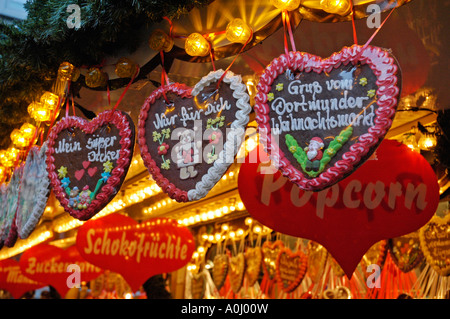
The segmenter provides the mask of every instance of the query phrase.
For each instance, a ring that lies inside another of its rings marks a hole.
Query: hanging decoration
[[[43,147],[34,146],[30,148],[23,169],[23,173],[20,188],[20,194],[17,206],[16,218],[15,222],[19,238],[26,239],[36,227],[39,222],[41,217],[45,210],[50,193],[50,181],[48,175],[46,161],[47,141],[41,146]]]
[[[261,271],[262,263],[262,251],[261,247],[247,247],[244,254],[246,266],[245,269],[245,275],[248,282],[248,286],[253,286],[257,281],[259,277]]]
[[[245,266],[246,266],[244,252],[240,252],[230,258],[230,266],[229,275],[230,285],[233,292],[233,293],[238,294],[242,287],[244,279],[245,273]]]
[[[47,168],[52,188],[61,205],[72,217],[82,220],[88,220],[107,205],[118,192],[130,165],[134,148],[135,130],[131,117],[125,112],[118,110],[109,110],[101,113],[91,121],[73,116],[65,117],[53,126],[48,136]]]
[[[152,93],[147,99],[140,112],[138,130],[138,139],[142,157],[145,165],[159,186],[172,198],[180,202],[194,201],[205,197],[209,191],[220,179],[232,163],[244,139],[245,127],[249,120],[249,114],[251,110],[249,103],[249,96],[240,76],[234,74],[230,71],[217,70],[208,74],[192,89],[182,84],[177,84],[164,85]]]
[[[281,249],[277,256],[276,263],[276,274],[275,276],[280,287],[284,292],[289,293],[295,290],[299,286],[303,279],[306,274],[307,269],[308,259],[306,255],[300,250],[292,252],[288,247]]]
[[[0,260],[0,289],[4,289],[8,291],[15,299],[19,299],[27,292],[39,289],[46,285],[32,280],[24,276],[20,268],[19,262],[15,260],[11,259]]]
[[[401,271],[406,273],[412,270],[420,265],[424,260],[424,256],[420,244],[419,235],[419,231],[417,231],[398,237],[389,239],[389,252],[393,261]]]
[[[450,275],[450,214],[447,214],[444,219],[438,216],[434,216],[427,224],[420,229],[419,234],[421,248],[426,258],[427,263],[441,276],[446,276]]]
[[[76,244],[81,255],[88,261],[95,265],[121,274],[133,290],[137,291],[146,280],[155,275],[175,271],[188,263],[195,249],[194,239],[189,229],[178,224],[175,220],[164,218],[155,218],[139,224],[133,219],[127,216],[118,214],[113,214],[104,217],[86,222],[78,230]]]
[[[348,178],[320,192],[303,191],[276,172],[261,147],[251,152],[242,165],[239,174],[238,184],[241,198],[250,215],[263,224],[279,232],[293,236],[313,240],[323,245],[336,260],[349,278],[362,257],[371,246],[381,240],[400,236],[412,232],[426,223],[434,214],[439,201],[439,187],[436,176],[425,158],[397,141],[383,140],[373,157]]]
[[[354,45],[339,52],[326,59],[300,52],[291,52],[276,59],[269,65],[259,81],[255,109],[261,140],[269,154],[283,174],[302,189],[318,191],[330,186],[349,175],[373,153],[391,126],[401,88],[399,69],[389,52],[375,47]]]
[[[18,167],[16,167],[14,171],[10,181],[7,186],[6,191],[6,196],[4,204],[4,210],[3,220],[0,220],[0,232],[1,240],[5,246],[9,247],[13,247],[17,239],[17,228],[15,223],[17,207],[20,194],[20,185],[22,177],[23,171],[23,164]]]
[[[81,257],[79,252],[76,246],[72,246],[66,249],[47,244],[40,244],[25,251],[20,258],[19,264],[23,275],[32,280],[50,285],[55,288],[63,298],[69,290],[68,283],[75,283],[75,281],[70,281],[71,274],[74,275],[74,269],[67,269],[71,265],[77,265],[79,268],[79,280],[88,282],[102,274],[103,270],[91,264]]]

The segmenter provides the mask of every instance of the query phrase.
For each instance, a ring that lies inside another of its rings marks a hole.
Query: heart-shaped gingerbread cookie
[[[245,258],[243,253],[240,253],[230,258],[230,267],[228,275],[229,275],[230,285],[232,289],[233,292],[237,294],[240,290],[242,286],[245,272]]]
[[[201,299],[204,297],[206,284],[203,272],[200,272],[200,273],[192,275],[191,284],[191,291],[193,299]]]
[[[69,116],[62,119],[51,129],[48,140],[47,161],[47,167],[52,189],[62,206],[71,216],[80,220],[88,220],[108,204],[118,192],[130,165],[135,143],[135,128],[131,117],[125,112],[118,110],[109,110],[101,113],[91,121],[76,117]]]
[[[420,246],[419,232],[417,231],[395,238],[389,239],[389,251],[393,261],[402,272],[406,273],[412,270],[421,264],[424,259],[424,255]]]
[[[27,156],[24,166],[19,199],[16,216],[16,223],[18,235],[21,239],[27,238],[35,228],[44,212],[50,193],[50,182],[47,170],[46,161],[47,141],[40,148],[36,146],[31,147]]]
[[[138,140],[143,161],[155,181],[170,197],[180,202],[193,201],[203,198],[220,179],[232,163],[243,141],[251,107],[249,103],[249,96],[240,76],[228,71],[218,86],[218,84],[225,71],[219,70],[210,73],[199,81],[193,89],[181,84],[172,84],[168,86],[163,86],[153,92],[147,99],[141,110],[139,117]]]
[[[262,246],[263,260],[263,269],[264,271],[269,277],[271,279],[275,278],[276,272],[276,261],[279,253],[284,247],[284,245],[282,241],[278,240],[274,242],[266,241],[265,241]]]
[[[328,256],[328,251],[321,245],[314,241],[308,241],[308,262],[307,273],[313,282],[318,283],[322,276],[324,272]]]
[[[288,293],[293,291],[299,286],[303,279],[306,273],[307,269],[307,265],[308,259],[306,255],[299,250],[294,253],[288,248],[283,248],[279,253],[277,258],[276,265],[276,276],[279,286],[283,291]]]
[[[262,248],[260,247],[248,247],[246,250],[245,254],[246,268],[246,275],[248,282],[248,286],[253,286],[258,279],[258,278],[260,274],[262,261]]]
[[[377,47],[353,45],[345,48],[325,59],[303,52],[290,52],[273,60],[263,73],[258,84],[255,109],[261,141],[271,158],[274,165],[288,178],[304,190],[318,191],[334,184],[349,175],[373,153],[391,126],[400,94],[400,69],[397,65],[395,59],[388,51]]]
[[[435,216],[424,226],[419,231],[419,235],[421,248],[426,258],[427,263],[442,276],[446,276],[450,275],[450,213],[443,218]]]
[[[229,259],[228,255],[224,254],[219,254],[214,257],[213,262],[214,266],[213,268],[212,275],[213,281],[217,289],[220,289],[224,284],[228,273],[229,263]]]

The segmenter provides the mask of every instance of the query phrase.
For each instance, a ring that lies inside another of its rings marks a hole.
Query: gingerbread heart
[[[262,261],[262,251],[261,247],[248,247],[245,253],[246,271],[245,271],[249,286],[253,286],[258,279],[258,278],[260,274]]]
[[[424,256],[420,246],[419,232],[417,231],[395,238],[389,239],[389,251],[393,261],[402,272],[406,273],[412,270],[421,264],[424,259]]]
[[[213,262],[214,266],[212,271],[212,275],[213,281],[217,289],[220,289],[224,284],[228,273],[229,263],[229,259],[228,255],[224,254],[219,254],[214,257]]]
[[[333,289],[327,289],[323,294],[323,299],[351,299],[351,293],[350,289],[344,286],[340,286]]]
[[[202,299],[204,296],[206,284],[203,272],[200,272],[200,273],[192,275],[191,284],[191,291],[193,299]]]
[[[5,246],[9,247],[13,247],[16,242],[17,238],[17,229],[15,221],[16,216],[17,206],[20,194],[20,185],[22,178],[24,164],[22,164],[15,169],[8,185],[7,184],[5,203],[3,207],[4,211],[3,220],[0,221],[0,231],[1,237],[0,241],[2,241]]]
[[[427,263],[442,276],[446,276],[450,275],[450,213],[443,218],[435,216],[424,226],[419,231],[419,235],[421,248],[426,258]]]
[[[50,193],[50,182],[47,170],[46,161],[47,141],[41,147],[33,146],[29,151],[24,166],[19,199],[16,216],[16,223],[18,235],[21,239],[27,238],[35,228],[44,212]]]
[[[119,110],[113,111],[109,110],[101,113],[92,120],[88,121],[78,117],[66,117],[61,120],[51,129],[48,140],[47,161],[47,167],[52,189],[62,206],[72,217],[82,220],[88,220],[108,204],[118,192],[124,180],[130,164],[133,153],[135,140],[135,129],[131,117],[126,113]]]
[[[352,45],[352,47],[345,47],[340,51],[325,59],[303,52],[290,52],[282,55],[271,62],[262,75],[258,84],[255,109],[260,136],[260,140],[269,154],[275,167],[303,190],[317,191],[329,187],[350,174],[371,156],[391,126],[400,94],[400,70],[394,58],[388,51],[377,47]]]
[[[300,251],[300,250],[294,253],[288,248],[283,248],[279,253],[276,262],[276,276],[279,286],[283,291],[288,293],[293,291],[299,286],[303,279],[306,273],[307,269],[307,263],[308,259],[306,255]]]
[[[271,279],[275,278],[276,272],[276,261],[279,253],[284,247],[284,245],[282,241],[278,240],[274,242],[266,241],[265,241],[262,246],[263,260],[263,269],[264,271],[269,277]]]
[[[218,87],[219,81],[224,73],[223,69],[210,73],[199,81],[196,86],[192,89],[182,84],[174,84],[157,89],[148,97],[140,112],[139,119],[138,140],[143,161],[155,181],[170,197],[180,202],[193,201],[203,198],[220,179],[232,163],[244,139],[245,131],[251,109],[249,102],[249,96],[240,76],[228,71]]]
[[[245,258],[243,253],[240,253],[230,258],[230,266],[229,275],[230,285],[232,289],[233,292],[237,294],[240,290],[242,286],[245,272]]]
[[[308,241],[308,262],[307,273],[313,282],[318,283],[322,276],[324,272],[327,260],[328,254],[327,250],[321,245],[313,241]]]

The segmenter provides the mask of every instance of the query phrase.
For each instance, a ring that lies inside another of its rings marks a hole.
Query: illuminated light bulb
[[[208,211],[207,215],[208,219],[213,219],[214,217],[214,212],[212,211]]]
[[[194,252],[192,256],[194,259],[197,258],[198,258],[199,254],[198,252]]]
[[[229,210],[227,206],[223,206],[222,209],[223,214],[227,214]]]
[[[43,106],[47,108],[51,111],[55,110],[58,104],[58,99],[59,99],[57,95],[51,92],[46,91],[41,97],[40,102]]]
[[[292,11],[298,8],[300,4],[300,0],[271,0],[272,5],[273,5],[276,7],[281,10]]]
[[[24,137],[29,139],[31,140],[35,135],[36,131],[36,127],[33,125],[29,123],[25,123],[21,126],[20,130],[24,136]]]
[[[20,154],[20,150],[19,150],[14,147],[11,147],[6,150],[6,157],[10,162],[15,163],[17,160]]]
[[[6,167],[2,166],[0,166],[0,183],[3,183],[6,178],[6,173],[7,171]]]
[[[226,30],[226,37],[228,41],[235,43],[240,43],[245,44],[249,41],[252,36],[252,32],[251,28],[247,25],[245,21],[239,18],[235,18],[227,25]]]
[[[186,40],[185,45],[185,49],[187,54],[193,56],[205,56],[209,54],[210,50],[210,45],[209,43],[201,34],[197,33],[191,33]]]
[[[226,224],[223,224],[221,227],[223,231],[227,231],[229,228],[230,227]]]
[[[231,177],[235,176],[234,175],[234,172],[230,172],[229,175]]]
[[[130,293],[126,293],[125,295],[125,299],[132,299],[132,294]]]
[[[216,241],[219,241],[221,239],[221,235],[218,233],[216,233],[214,237]]]
[[[214,236],[212,235],[211,234],[208,238],[208,240],[212,242],[214,240]]]
[[[423,136],[419,139],[418,144],[419,148],[423,150],[428,151],[432,149],[436,146],[437,142],[436,137],[432,134],[426,133],[422,135]]]
[[[321,0],[320,2],[320,6],[321,6],[323,10],[329,13],[336,14],[343,16],[347,15],[351,12],[352,8],[352,4],[350,0]]]
[[[10,135],[10,137],[14,145],[15,146],[21,149],[22,149],[28,146],[29,145],[30,139],[26,138],[22,132],[18,129],[14,129]]]
[[[236,234],[234,233],[236,232],[230,232],[229,234],[230,238],[234,238]]]
[[[205,249],[203,246],[199,246],[197,250],[198,250],[198,252],[202,253],[206,250]]]
[[[253,229],[254,232],[256,233],[260,233],[262,230],[260,226],[255,226]]]
[[[192,217],[188,217],[190,218],[188,219],[190,224],[193,224],[195,222],[194,217],[190,216]]]
[[[237,206],[237,207],[239,210],[243,210],[244,208],[244,204],[241,202],[239,202]]]
[[[148,42],[149,46],[152,50],[159,51],[169,52],[173,48],[174,42],[172,38],[162,30],[161,29],[157,29],[152,32]]]
[[[245,224],[248,225],[252,224],[253,221],[252,218],[248,217],[245,219]]]
[[[238,229],[236,233],[237,235],[238,236],[242,236],[244,233],[243,229]]]
[[[201,220],[200,221],[200,217],[197,213],[197,215],[195,215],[195,220],[196,222],[200,222]]]

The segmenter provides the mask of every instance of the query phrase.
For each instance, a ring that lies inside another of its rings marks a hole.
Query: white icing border
[[[18,235],[21,239],[27,238],[35,228],[39,221],[45,209],[50,193],[50,180],[48,176],[46,161],[47,141],[41,147],[39,151],[34,154],[35,158],[32,160],[39,165],[39,169],[44,171],[44,175],[36,186],[38,186],[36,190],[33,209],[29,217],[21,227],[20,223],[17,220],[21,215],[19,211],[21,207],[19,203],[16,220]],[[27,157],[23,172],[22,183],[27,179],[26,175],[31,164],[31,150]],[[26,200],[31,200],[27,198]]]
[[[236,155],[240,148],[245,137],[245,128],[249,121],[249,115],[252,109],[249,103],[250,97],[247,92],[247,88],[240,75],[235,75],[232,71],[227,71],[227,74],[223,77],[223,82],[228,83],[233,91],[233,97],[237,99],[236,104],[238,109],[235,114],[236,118],[231,124],[231,130],[227,133],[226,140],[222,150],[219,154],[217,159],[200,181],[196,183],[195,188],[188,191],[188,195],[189,201],[194,201],[205,197],[208,193],[220,179],[234,161]],[[194,97],[200,93],[204,88],[214,82],[217,82],[222,76],[225,71],[220,69],[216,71],[211,71],[208,75],[204,77],[196,84],[191,93]]]

